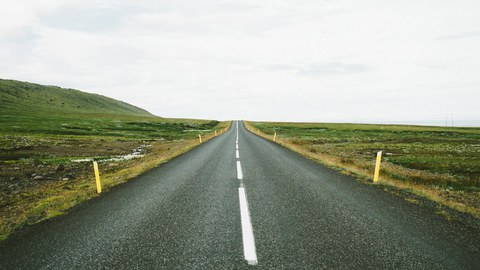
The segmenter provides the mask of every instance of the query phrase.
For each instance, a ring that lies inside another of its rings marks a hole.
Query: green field
[[[53,159],[66,160],[70,157],[86,157],[105,158],[110,156],[107,150],[103,151],[98,142],[102,142],[107,149],[112,149],[111,155],[119,154],[115,146],[122,148],[117,142],[135,142],[139,145],[144,141],[169,141],[188,140],[197,138],[198,134],[208,134],[219,127],[219,121],[179,119],[167,119],[155,116],[144,110],[123,102],[99,95],[86,93],[77,90],[6,80],[0,80],[0,134],[0,161],[11,163],[15,161],[34,159],[38,162],[49,162]],[[83,146],[79,151],[75,150],[77,145]],[[95,155],[96,151],[102,154]]]
[[[278,123],[252,122],[251,126],[270,137],[276,132],[281,142],[305,155],[323,162],[334,167],[342,168],[359,176],[369,181],[373,175],[376,155],[377,151],[383,151],[383,158],[381,176],[381,181],[405,188],[459,209],[477,213],[480,207],[480,128],[438,127],[394,125],[340,124],[305,123]]]
[[[11,232],[32,224],[64,213],[73,206],[96,195],[93,177],[92,160],[99,161],[104,190],[133,178],[139,174],[186,151],[199,144],[198,135],[202,135],[206,139],[211,138],[214,131],[227,128],[229,123],[210,120],[170,119],[155,116],[144,110],[123,102],[102,96],[69,89],[8,80],[0,80],[0,239],[6,238]]]
[[[30,134],[76,136],[92,136],[139,139],[164,139],[168,140],[193,138],[198,135],[190,131],[209,132],[219,123],[215,121],[168,119],[155,116],[144,110],[123,102],[99,95],[86,93],[76,90],[8,80],[0,80],[0,134]]]

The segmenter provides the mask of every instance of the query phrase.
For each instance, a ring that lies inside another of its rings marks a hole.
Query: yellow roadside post
[[[277,133],[275,131],[273,139],[274,143],[276,140]]]
[[[96,182],[97,193],[99,193],[99,195],[102,191],[102,189],[100,177],[99,173],[98,164],[96,161],[93,161],[94,171]]]
[[[378,182],[379,178],[380,168],[381,165],[382,151],[378,151],[380,152],[377,152],[376,164],[375,169],[373,181],[376,182]]]
[[[259,133],[259,129],[257,129],[257,136]]]
[[[214,135],[217,136],[217,131],[215,129]]]

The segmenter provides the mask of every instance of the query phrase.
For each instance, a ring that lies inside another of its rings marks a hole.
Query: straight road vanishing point
[[[279,269],[480,269],[480,237],[476,231],[459,223],[448,221],[418,205],[410,204],[377,188],[362,184],[349,177],[327,168],[247,131],[241,122],[235,122],[229,131],[183,155],[74,209],[69,214],[31,227],[0,244],[0,269],[240,269],[244,268]]]

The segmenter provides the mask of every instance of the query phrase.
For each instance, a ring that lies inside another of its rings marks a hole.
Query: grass
[[[152,115],[146,111],[126,103],[105,97],[74,90],[13,81],[0,80],[0,240],[5,239],[12,233],[25,227],[65,213],[75,205],[97,196],[91,159],[98,160],[104,193],[115,186],[131,179],[199,145],[198,135],[201,134],[204,142],[212,138],[214,131],[228,128],[231,123],[208,120],[176,119],[167,119]],[[139,153],[138,158],[128,160],[121,158],[133,152]],[[82,162],[74,162],[80,159],[89,160]]]
[[[480,128],[440,127],[393,125],[339,124],[305,123],[281,123],[251,122],[246,125],[268,139],[272,139],[272,135],[276,132],[279,143],[310,158],[353,175],[366,182],[371,182],[375,164],[375,156],[378,151],[383,151],[383,157],[380,178],[380,183],[394,186],[421,196],[458,210],[480,217]]]
[[[0,104],[2,104],[2,111],[9,111],[13,113],[16,118],[16,112],[20,109],[24,112],[31,112],[35,113],[42,112],[48,112],[51,114],[73,114],[90,112],[94,112],[104,114],[148,116],[154,116],[142,109],[121,101],[95,94],[86,93],[78,90],[70,89],[66,89],[54,86],[48,86],[11,80],[4,80],[0,79]]]

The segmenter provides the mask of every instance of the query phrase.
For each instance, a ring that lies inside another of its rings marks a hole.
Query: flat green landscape
[[[473,213],[478,215],[480,207],[480,128],[444,127],[392,125],[347,124],[251,122],[251,127],[262,132],[266,136],[271,138],[276,131],[279,141],[285,144],[305,155],[337,168],[344,169],[361,177],[368,181],[372,179],[375,163],[375,159],[377,151],[383,151],[383,159],[380,180],[384,183],[388,183],[417,193],[461,210]]]
[[[0,239],[4,239],[12,232],[21,228],[64,213],[73,206],[96,195],[93,175],[92,160],[99,162],[104,190],[130,179],[186,151],[199,144],[198,135],[203,136],[204,140],[213,137],[214,132],[228,127],[229,123],[212,120],[170,119],[155,116],[142,109],[123,102],[106,97],[74,90],[9,80],[0,80]]]

